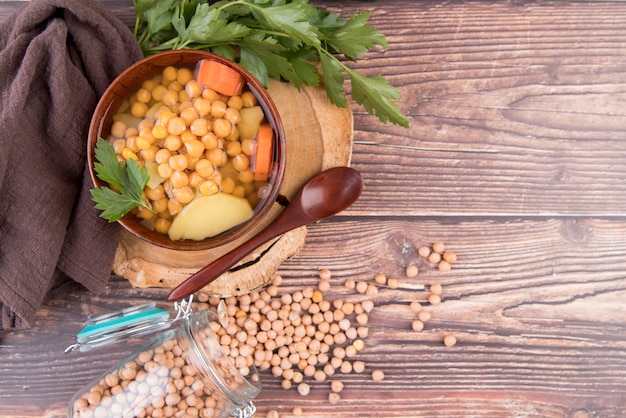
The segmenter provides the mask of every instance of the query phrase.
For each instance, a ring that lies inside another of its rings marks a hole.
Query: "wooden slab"
[[[349,165],[351,159],[353,128],[353,116],[350,108],[340,109],[330,103],[323,88],[305,87],[299,91],[289,84],[272,81],[269,90],[282,118],[287,143],[285,175],[280,193],[290,200],[306,182],[321,171],[332,167]],[[133,287],[160,287],[173,288],[199,269],[237,246],[271,222],[283,209],[276,203],[267,218],[249,234],[221,248],[201,251],[175,251],[155,246],[141,240],[123,230],[114,263],[113,272],[129,280]],[[239,295],[263,286],[269,282],[277,269],[284,260],[298,253],[304,244],[307,231],[306,227],[300,227],[260,247],[232,269],[204,288],[201,292],[220,296]]]

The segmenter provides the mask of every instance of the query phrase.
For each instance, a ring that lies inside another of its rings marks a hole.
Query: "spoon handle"
[[[228,270],[253,250],[268,241],[296,227],[301,226],[299,223],[294,225],[282,216],[285,212],[284,210],[276,219],[256,235],[234,249],[220,257],[197,272],[188,278],[171,291],[167,298],[168,302],[181,300],[196,292],[213,281]]]

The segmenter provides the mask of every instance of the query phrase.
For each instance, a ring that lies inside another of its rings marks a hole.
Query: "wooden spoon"
[[[191,276],[172,290],[168,296],[167,301],[177,301],[187,297],[210,283],[260,245],[282,234],[298,227],[316,222],[345,210],[357,200],[363,190],[363,180],[360,172],[348,167],[335,167],[322,172],[309,181],[273,222],[249,240],[206,266]]]

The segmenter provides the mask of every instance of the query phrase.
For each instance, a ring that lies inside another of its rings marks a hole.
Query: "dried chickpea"
[[[330,394],[329,392],[328,399],[329,403],[334,405],[335,404],[339,403],[341,399],[341,397],[339,393],[331,392]]]
[[[424,328],[424,324],[422,321],[418,320],[414,320],[411,325],[413,331],[417,331],[418,332],[423,330]]]
[[[399,284],[399,279],[395,278],[390,278],[387,280],[387,284],[390,289],[396,289],[399,287],[400,283]]]
[[[299,386],[297,387],[298,393],[302,396],[308,396],[310,392],[310,385],[304,382],[297,385]]]
[[[367,289],[367,283],[362,281],[357,281],[355,287],[356,291],[360,293],[365,293]]]
[[[448,272],[451,270],[451,266],[450,263],[444,260],[441,260],[438,264],[437,266],[439,271],[444,272]]]
[[[418,313],[421,311],[422,307],[421,303],[417,301],[414,301],[410,303],[409,307],[412,313]]]
[[[365,289],[365,294],[369,296],[374,296],[378,294],[378,289],[375,285],[371,284],[368,284],[366,290]]]
[[[318,289],[323,293],[327,292],[329,291],[331,286],[330,284],[330,280],[326,279],[323,279],[319,281],[318,285]]]
[[[418,249],[418,253],[421,257],[426,258],[430,255],[431,251],[429,247],[427,246],[420,246]]]
[[[325,268],[323,269],[321,269],[318,274],[320,279],[324,280],[328,280],[330,279],[332,275],[330,270]]]
[[[434,244],[433,242],[432,248],[434,252],[441,254],[444,252],[445,248],[444,244],[441,242],[435,242]]]
[[[437,305],[441,303],[441,299],[440,295],[435,294],[431,294],[430,296],[429,294],[428,300],[431,305]]]
[[[451,251],[444,251],[443,255],[442,256],[445,261],[451,264],[455,263],[457,261],[457,257],[455,253]]]
[[[377,284],[383,285],[387,284],[387,278],[385,274],[383,273],[379,273],[375,275],[374,279]]]
[[[444,336],[443,342],[446,347],[451,347],[457,344],[457,340],[455,336],[451,334],[448,334]]]
[[[442,293],[442,288],[441,284],[437,283],[434,283],[429,286],[429,288],[430,292],[434,294],[441,295]]]
[[[405,270],[405,273],[407,277],[416,277],[418,274],[418,267],[413,264],[411,264],[407,266]]]
[[[372,376],[372,380],[376,381],[380,381],[384,380],[385,376],[383,371],[379,369],[375,369],[377,370],[372,371],[371,378]]]
[[[418,319],[423,322],[427,322],[428,321],[432,318],[432,314],[428,311],[423,311],[423,310],[418,313]]]
[[[428,257],[428,261],[433,264],[438,264],[441,260],[441,254],[440,254],[436,252],[432,252]]]
[[[362,361],[358,360],[353,362],[353,372],[359,374],[363,372],[365,368],[365,363]]]

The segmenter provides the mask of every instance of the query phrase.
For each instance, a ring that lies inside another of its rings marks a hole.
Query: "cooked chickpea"
[[[244,92],[243,92],[241,96],[242,102],[243,107],[252,107],[256,105],[258,103],[255,95],[248,91]]]
[[[231,134],[232,130],[232,126],[231,122],[226,119],[222,118],[215,118],[212,123],[212,130],[217,137],[221,138],[225,138]]]
[[[241,154],[235,155],[232,159],[232,164],[235,169],[240,172],[245,170],[250,166],[250,162],[249,157],[242,153]]]

